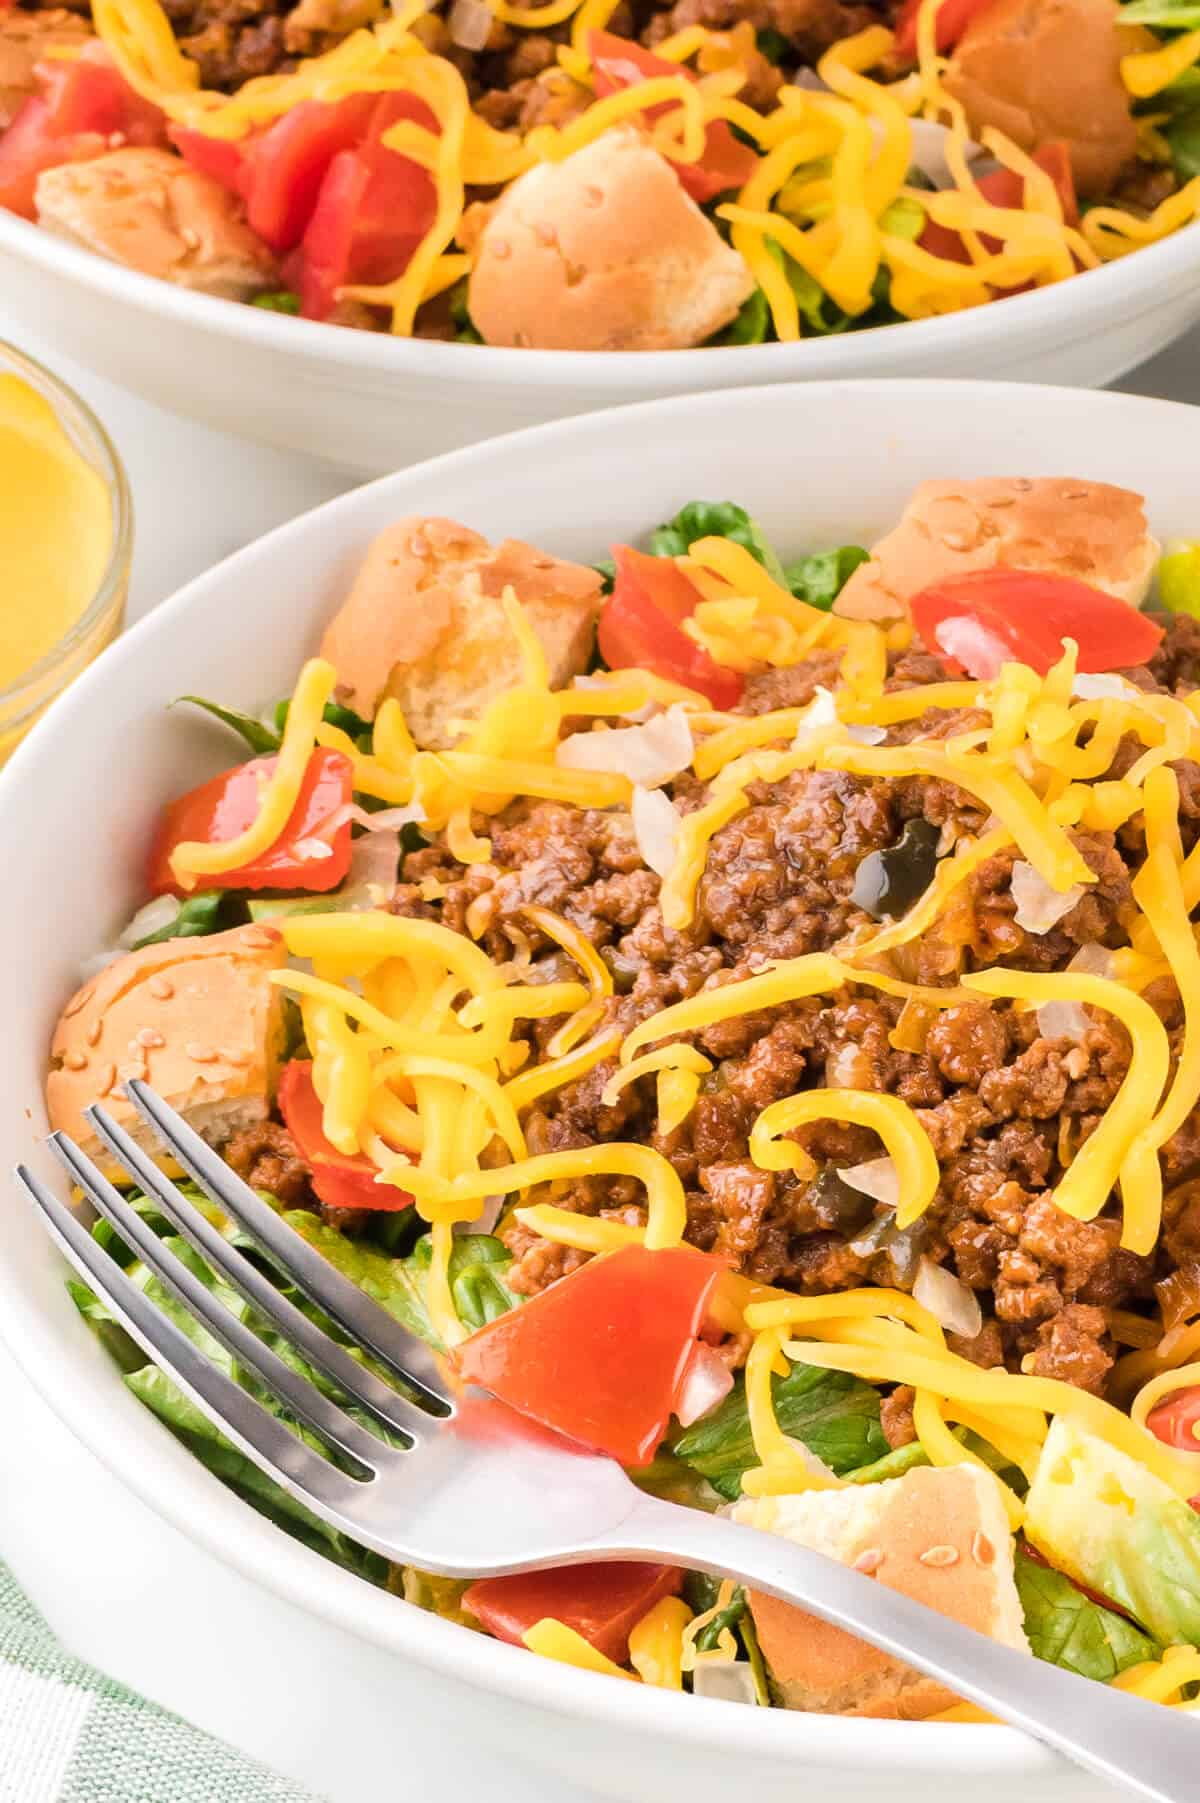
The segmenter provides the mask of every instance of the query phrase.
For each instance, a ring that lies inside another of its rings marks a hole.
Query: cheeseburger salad
[[[971,308],[1093,269],[1185,227],[1200,209],[1200,12],[1189,0],[533,0],[66,0],[0,0],[0,205],[99,255],[191,290],[362,329],[498,346],[582,350],[655,350],[793,340]]]
[[[440,1356],[448,1384],[478,1383],[537,1421],[613,1456],[648,1490],[795,1538],[1038,1658],[1185,1709],[1200,1678],[1200,1019],[1200,546],[1155,544],[1138,495],[1079,478],[925,482],[874,548],[829,547],[786,563],[740,506],[697,502],[592,568],[440,518],[402,519],[376,539],[291,697],[258,717],[194,696],[230,737],[223,768],[147,822],[146,903],[63,1010],[45,1083],[50,1123],[98,1151],[84,1108],[97,1101],[136,1128],[122,1083],[147,1078],[308,1241]],[[563,1661],[673,1689],[826,1713],[971,1719],[939,1685],[792,1607],[667,1565],[596,1565],[464,1584],[389,1565],[317,1522],[228,1444],[79,1284],[72,1291],[142,1402],[253,1506],[340,1564],[457,1623]],[[178,1308],[103,1223],[95,1233],[168,1312]],[[248,1309],[179,1241],[180,1255],[243,1317]],[[278,1414],[280,1403],[230,1361],[229,1371]],[[172,1227],[136,1192],[132,1202],[164,1237]]]

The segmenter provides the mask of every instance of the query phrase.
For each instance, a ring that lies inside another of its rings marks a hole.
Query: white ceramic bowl
[[[651,353],[582,353],[517,351],[397,339],[323,326],[193,294],[124,269],[0,210],[0,286],[12,317],[35,323],[41,340],[167,408],[229,432],[321,458],[358,473],[377,474],[515,429],[614,405],[719,388],[873,376],[946,377],[1046,381],[1089,387],[1109,383],[1171,342],[1200,316],[1200,223],[1127,258],[1053,287],[964,313],[793,344]]]
[[[139,870],[158,805],[230,761],[229,738],[200,717],[165,711],[173,697],[192,691],[252,709],[285,692],[374,532],[407,512],[452,513],[492,537],[513,533],[582,560],[600,555],[612,539],[636,537],[691,498],[735,498],[752,509],[783,554],[872,538],[890,525],[917,481],[942,475],[1070,474],[1132,486],[1148,493],[1151,524],[1158,536],[1196,533],[1200,413],[1156,400],[1015,385],[862,381],[680,398],[549,426],[450,456],[358,490],[276,531],[201,577],[116,644],[53,706],[0,778],[0,937],[9,950],[5,1029],[0,1041],[0,1164],[43,1158],[41,1088],[48,1034],[81,963],[141,901]],[[757,1803],[794,1803],[798,1781],[848,1802],[909,1797],[927,1782],[969,1782],[980,1803],[1096,1803],[1100,1788],[1006,1728],[854,1722],[774,1712],[620,1685],[538,1659],[431,1618],[333,1567],[260,1519],[197,1464],[130,1395],[65,1295],[62,1266],[28,1208],[9,1193],[0,1207],[0,1332],[46,1401],[133,1490],[217,1557],[355,1637],[366,1661],[395,1687],[398,1716],[419,1708],[462,1742],[464,1732],[516,1752],[560,1777],[632,1803],[721,1803],[751,1793]]]

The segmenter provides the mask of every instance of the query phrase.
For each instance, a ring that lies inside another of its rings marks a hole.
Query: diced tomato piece
[[[1200,1386],[1193,1386],[1174,1393],[1166,1400],[1151,1410],[1145,1424],[1155,1436],[1166,1444],[1200,1454]]]
[[[937,51],[944,52],[952,50],[975,18],[987,10],[994,0],[942,0],[935,21],[935,38]],[[916,58],[917,50],[917,26],[922,0],[904,0],[895,25],[895,51],[904,57]]]
[[[290,275],[300,294],[303,317],[325,320],[332,311],[340,288],[352,283],[383,284],[401,275],[435,217],[436,197],[431,177],[418,164],[374,141],[340,153],[331,162]]]
[[[707,126],[705,152],[696,164],[674,164],[682,186],[699,205],[730,189],[742,187],[760,160],[753,148],[736,138],[726,120],[714,120]],[[657,55],[636,43],[603,30],[589,33],[589,48],[594,71],[596,99],[601,99],[654,77],[692,75],[684,66]],[[644,116],[652,121],[670,109],[670,102],[647,108]]]
[[[353,765],[341,753],[320,748],[312,752],[295,807],[276,843],[246,866],[203,878],[206,887],[233,889],[281,889],[322,892],[336,888],[346,875],[351,855],[351,825],[344,815],[352,795]],[[262,791],[278,760],[273,756],[254,759],[226,772],[167,806],[150,857],[149,878],[151,894],[182,893],[169,864],[171,853],[182,842],[218,844],[234,838],[248,828],[258,815]]]
[[[168,128],[168,138],[191,166],[215,179],[232,192],[241,194],[240,177],[246,150],[253,138],[220,139],[197,129],[171,124]]]
[[[330,1207],[398,1211],[411,1205],[412,1195],[389,1184],[375,1182],[376,1168],[366,1156],[342,1154],[324,1135],[323,1108],[313,1085],[311,1061],[293,1060],[284,1065],[278,1084],[277,1099],[280,1112],[302,1158],[310,1166],[313,1190]]]
[[[611,668],[641,667],[705,694],[716,708],[731,708],[741,697],[743,682],[739,674],[723,667],[681,630],[681,622],[692,614],[701,596],[671,558],[658,558],[622,545],[612,547],[617,573],[613,591],[599,616],[598,643],[602,655]]]
[[[94,131],[108,138],[119,136],[125,145],[162,147],[166,142],[166,119],[162,110],[139,94],[122,76],[104,45],[94,40],[83,47],[77,58],[66,60],[46,58],[36,68],[39,90],[49,103],[48,127],[54,134],[63,137]]]
[[[352,94],[333,104],[307,100],[296,105],[246,146],[238,186],[246,203],[248,224],[265,242],[278,251],[290,250],[300,241],[315,208],[323,180],[336,154],[359,142],[367,132],[378,101],[378,95]]]
[[[1052,178],[1058,194],[1065,224],[1077,227],[1080,217],[1068,146],[1060,139],[1043,145],[1031,159]],[[1000,168],[980,178],[975,185],[989,204],[1006,209],[1021,209],[1025,203],[1025,183],[1017,173],[1006,168]],[[972,261],[960,233],[930,220],[926,222],[918,241],[921,248],[944,259],[964,263]],[[991,255],[1002,249],[1001,241],[987,234],[981,234],[981,244]],[[997,293],[1010,294],[1023,291],[1019,289],[997,289]]]
[[[0,206],[28,218],[34,218],[37,176],[45,169],[97,157],[112,147],[113,140],[140,146],[165,144],[165,116],[124,81],[102,44],[90,42],[74,61],[48,59],[37,66],[38,92],[27,98],[0,139]]]
[[[1127,603],[1099,589],[1070,578],[1028,570],[996,568],[967,574],[931,585],[910,601],[913,624],[931,650],[941,650],[979,679],[992,677],[1004,660],[1021,660],[1043,675],[1062,656],[1062,641],[1069,637],[1078,644],[1078,670],[1097,673],[1139,665],[1152,655],[1164,635],[1161,627]]]
[[[593,1260],[552,1285],[516,1311],[501,1316],[467,1340],[454,1355],[461,1374],[522,1413],[631,1467],[647,1464],[663,1439],[680,1393],[713,1288],[724,1266],[719,1261],[685,1246],[654,1252],[635,1245]]]
[[[512,1644],[522,1644],[524,1635],[538,1622],[549,1617],[570,1627],[610,1660],[623,1665],[628,1659],[630,1632],[640,1619],[664,1597],[680,1593],[684,1573],[678,1568],[665,1565],[610,1562],[570,1566],[483,1580],[472,1584],[463,1595],[463,1604],[493,1636]]]

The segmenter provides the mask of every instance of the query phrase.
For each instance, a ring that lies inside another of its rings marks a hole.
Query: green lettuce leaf
[[[239,734],[256,755],[272,754],[279,749],[281,730],[277,732],[255,717],[200,696],[184,695],[171,705],[192,705],[206,712]]]
[[[751,553],[776,581],[783,583],[783,569],[776,554],[758,525],[744,509],[732,502],[693,501],[682,507],[673,519],[655,529],[651,536],[650,547],[654,556],[674,557],[684,555],[692,543],[706,537],[721,537],[738,544]]]
[[[869,559],[869,553],[862,547],[850,545],[809,556],[786,567],[783,577],[792,594],[818,608],[829,610],[854,570]]]
[[[1036,1561],[1019,1548],[1015,1564],[1015,1576],[1025,1619],[1025,1630],[1035,1656],[1089,1678],[1106,1683],[1133,1664],[1161,1657],[1162,1648],[1122,1616],[1093,1602],[1062,1573]]]
[[[786,1377],[772,1378],[775,1413],[783,1432],[798,1439],[839,1476],[876,1462],[889,1451],[879,1421],[879,1394],[873,1386],[847,1375],[796,1363]],[[743,1381],[739,1375],[733,1391],[715,1411],[671,1440],[671,1451],[700,1473],[727,1502],[739,1498],[744,1471],[758,1464],[751,1435]]]
[[[225,923],[222,917],[230,898],[228,891],[215,890],[195,892],[184,899],[175,917],[165,926],[137,940],[131,948],[136,951],[150,945],[181,937],[206,936],[219,932]]]

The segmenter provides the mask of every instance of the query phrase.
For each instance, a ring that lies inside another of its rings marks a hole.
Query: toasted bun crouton
[[[426,749],[453,743],[450,720],[476,716],[490,700],[522,680],[521,656],[500,601],[510,585],[544,647],[551,686],[562,687],[589,661],[602,584],[595,570],[552,557],[521,541],[507,540],[497,546],[453,520],[417,516],[388,527],[373,542],[345,602],[327,629],[320,652],[338,670],[338,696],[362,716],[372,719],[384,698],[397,698],[416,743]]]
[[[1142,497],[1125,489],[1073,478],[999,478],[970,481],[928,481],[917,487],[897,526],[873,547],[871,558],[853,573],[835,603],[835,611],[847,617],[880,621],[903,617],[909,600],[934,582],[997,566],[1046,572],[1077,579],[1139,607],[1147,594],[1160,549],[1148,530]]]
[[[31,12],[18,7],[0,9],[0,130],[6,129],[25,100],[36,91],[35,65],[52,48],[67,45],[82,45],[91,35],[86,21],[62,9]]]
[[[114,261],[185,288],[229,299],[245,299],[279,281],[273,256],[246,224],[237,200],[215,180],[163,149],[126,147],[81,163],[66,164],[41,172],[36,185],[37,222],[55,234]]]
[[[1077,190],[1087,198],[1109,192],[1123,167],[1133,159],[1137,141],[1130,96],[1120,76],[1121,56],[1143,47],[1143,32],[1120,26],[1116,0],[995,0],[976,13],[957,45],[944,78],[946,90],[963,104],[973,136],[987,126],[997,127],[1022,148],[1031,151],[1054,139],[1067,142]]]
[[[965,1464],[947,1468],[922,1468],[877,1484],[742,1501],[733,1511],[736,1519],[781,1535],[876,1577],[881,1583],[1018,1650],[1029,1651],[1014,1576],[1013,1544],[997,1484],[985,1470]],[[812,1712],[916,1720],[950,1707],[959,1699],[944,1687],[874,1647],[792,1605],[753,1591],[749,1599],[762,1651],[785,1707]]]
[[[162,1151],[122,1093],[121,1083],[133,1076],[147,1081],[211,1143],[219,1146],[241,1128],[267,1118],[282,1038],[282,991],[267,978],[287,960],[281,935],[270,927],[252,924],[211,936],[170,940],[132,952],[109,965],[67,1003],[53,1037],[45,1097],[51,1129],[66,1131],[94,1156],[100,1147],[82,1111],[97,1101],[154,1154]]]
[[[472,321],[486,342],[493,345],[582,350],[660,350],[697,346],[732,320],[755,286],[749,270],[682,188],[672,167],[632,126],[619,126],[563,160],[536,165],[511,184],[492,209],[478,238],[467,298]]]

